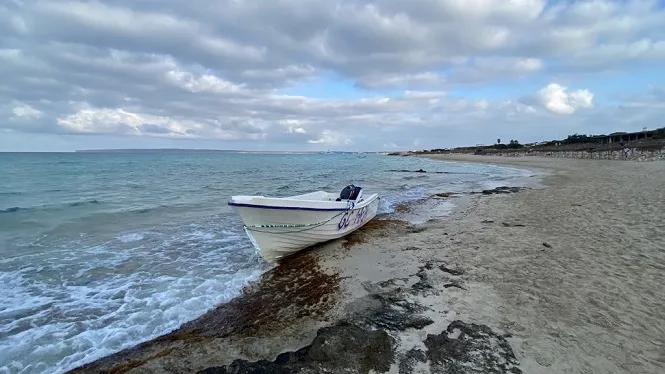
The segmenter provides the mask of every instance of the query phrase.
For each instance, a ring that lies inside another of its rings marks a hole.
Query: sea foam
[[[258,278],[265,268],[241,239],[240,233],[222,229],[219,234],[197,229],[182,231],[163,240],[162,245],[152,249],[137,247],[121,250],[98,246],[83,249],[82,261],[75,264],[60,250],[60,264],[42,265],[26,265],[17,270],[0,272],[0,283],[4,291],[0,296],[0,334],[4,337],[0,343],[0,371],[24,373],[59,373],[106,355],[168,332],[199,316],[212,307],[237,295],[246,283]],[[174,244],[188,248],[190,255],[175,256],[174,262],[155,260],[161,252],[174,254],[179,251]],[[118,241],[125,244],[135,243],[146,238],[147,234],[130,233],[118,236]],[[242,255],[245,263],[230,263],[228,252]],[[217,266],[209,266],[217,261]]]

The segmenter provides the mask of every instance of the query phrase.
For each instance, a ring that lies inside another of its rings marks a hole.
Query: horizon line
[[[120,152],[144,152],[175,151],[202,152],[233,153],[314,153],[312,154],[321,153],[377,153],[394,152],[394,150],[370,151],[333,151],[311,150],[253,150],[231,149],[197,148],[101,148],[97,149],[83,149],[56,151],[6,151],[0,150],[0,153],[85,153]]]

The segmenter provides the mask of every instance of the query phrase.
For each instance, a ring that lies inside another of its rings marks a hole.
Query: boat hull
[[[244,229],[250,240],[260,255],[269,262],[277,262],[281,259],[314,245],[343,237],[359,229],[376,216],[380,199],[376,193],[351,206],[340,208],[324,208],[320,209],[309,207],[285,206],[253,206],[246,204],[231,204],[245,223]]]

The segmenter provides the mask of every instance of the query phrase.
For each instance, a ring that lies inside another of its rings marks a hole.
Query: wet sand
[[[665,162],[642,163],[590,160],[448,156],[456,161],[487,162],[516,165],[549,173],[544,178],[528,178],[510,184],[533,188],[467,195],[441,195],[401,208],[399,214],[375,220],[354,235],[295,256],[268,273],[241,296],[162,337],[78,368],[72,372],[157,373],[205,372],[210,373],[288,372],[495,373],[655,373],[665,371],[665,222]],[[448,199],[458,199],[461,207],[450,217],[413,225],[400,218],[433,210]]]

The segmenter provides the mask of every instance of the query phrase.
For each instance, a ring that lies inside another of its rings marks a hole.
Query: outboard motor
[[[352,185],[348,185],[350,186],[347,186],[341,191],[339,200],[358,200],[361,198],[362,194],[362,187]]]

